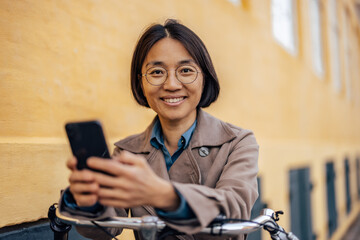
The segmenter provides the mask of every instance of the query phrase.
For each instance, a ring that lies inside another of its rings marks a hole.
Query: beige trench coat
[[[155,120],[143,133],[131,136],[116,143],[115,155],[123,150],[142,155],[146,158],[149,164],[157,175],[172,182],[173,186],[182,194],[197,217],[190,221],[177,221],[167,222],[171,227],[189,235],[173,237],[165,239],[213,239],[208,236],[192,235],[208,225],[220,212],[230,218],[250,219],[250,210],[258,196],[256,175],[258,171],[257,161],[258,157],[258,145],[252,132],[221,121],[199,109],[197,117],[197,125],[189,145],[177,159],[168,172],[162,151],[151,146],[150,139]],[[147,206],[131,208],[131,215],[135,217],[147,215],[156,215],[154,208]],[[96,229],[78,229],[84,236],[96,239],[109,239]],[[124,210],[118,209],[107,209],[106,214],[126,215]],[[119,234],[121,230],[111,229],[112,234]],[[244,239],[243,235],[232,239]]]

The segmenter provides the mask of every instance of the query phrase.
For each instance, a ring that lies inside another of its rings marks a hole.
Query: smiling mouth
[[[176,103],[181,101],[185,99],[184,97],[181,97],[177,98],[163,98],[164,101],[168,103]]]

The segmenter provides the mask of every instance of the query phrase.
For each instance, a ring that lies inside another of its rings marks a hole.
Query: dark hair
[[[142,66],[148,53],[154,44],[160,40],[167,37],[177,40],[183,44],[183,45],[195,61],[200,66],[204,79],[204,87],[200,101],[197,107],[207,107],[216,100],[219,94],[220,88],[217,76],[209,54],[204,44],[201,40],[192,30],[172,19],[167,19],[164,25],[158,24],[154,24],[147,28],[138,41],[134,51],[131,66],[131,87],[134,98],[141,106],[149,107],[148,103],[142,89],[141,72]]]

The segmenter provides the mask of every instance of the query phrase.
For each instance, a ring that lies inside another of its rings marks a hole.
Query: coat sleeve
[[[245,136],[237,138],[230,143],[229,148],[229,152],[226,163],[214,189],[203,185],[178,183],[174,182],[173,185],[184,197],[196,215],[196,219],[189,221],[176,221],[169,223],[173,228],[188,234],[193,234],[205,227],[219,214],[223,214],[228,218],[250,219],[250,215],[251,209],[258,196],[257,181],[258,166],[257,164],[259,147],[252,132],[248,131]]]
[[[127,212],[123,209],[118,209],[111,207],[104,207],[100,212],[96,213],[92,213],[86,212],[68,207],[66,205],[63,200],[63,195],[66,191],[65,190],[60,199],[59,204],[59,210],[61,214],[67,217],[83,220],[102,220],[107,218],[116,216],[127,217]],[[101,230],[95,227],[91,227],[75,226],[78,232],[85,237],[96,240],[101,240],[112,239],[110,236],[106,234]],[[120,234],[123,230],[120,228],[105,228],[108,232],[115,236]]]

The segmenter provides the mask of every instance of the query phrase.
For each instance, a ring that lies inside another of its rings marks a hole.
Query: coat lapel
[[[190,147],[195,148],[205,146],[211,147],[212,146],[219,146],[234,139],[236,136],[230,127],[226,124],[200,109],[199,108],[197,119],[197,127],[194,132],[194,133],[190,142]]]
[[[187,183],[200,184],[201,180],[200,168],[199,167],[196,160],[191,151],[189,147],[183,151],[183,152],[171,167],[169,171],[170,179],[172,181],[182,183]]]
[[[115,145],[122,150],[128,151],[136,154],[140,154],[144,156],[151,167],[156,174],[164,179],[169,180],[169,175],[167,171],[165,160],[162,151],[155,148],[151,145],[150,140],[152,130],[156,120],[156,117],[150,125],[143,133],[131,136],[115,143]]]
[[[149,164],[155,173],[160,177],[166,180],[170,180],[166,165],[165,161],[164,156],[161,150],[156,150],[158,149],[154,148],[153,149],[150,153],[147,158],[147,160]]]

